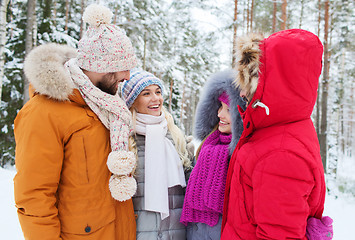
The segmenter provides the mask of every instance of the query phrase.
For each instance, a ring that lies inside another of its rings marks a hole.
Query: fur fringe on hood
[[[233,81],[236,77],[236,72],[232,70],[225,70],[227,71],[220,72],[213,75],[207,81],[202,91],[201,97],[199,102],[197,106],[195,118],[195,136],[198,140],[202,141],[214,128],[218,124],[219,120],[218,115],[218,109],[222,106],[218,98],[224,91],[228,94],[230,103],[230,110],[232,122],[232,140],[229,147],[230,153],[232,153],[237,144],[243,130],[243,125],[242,120],[237,107],[239,105],[243,108],[245,108],[245,104],[243,100],[239,97],[239,90],[234,86]]]
[[[239,38],[237,44],[237,57],[238,55],[237,63],[235,68],[238,72],[237,76],[234,82],[235,86],[246,91],[246,96],[249,98],[254,95],[257,88],[259,75],[259,70],[261,50],[259,46],[260,42],[264,39],[263,35],[254,33],[252,33],[245,36]]]
[[[62,101],[68,100],[69,95],[71,95],[75,86],[69,74],[64,67],[64,63],[70,59],[76,57],[76,50],[69,46],[52,43],[42,45],[35,48],[29,53],[24,62],[24,72],[36,93],[42,94],[54,99]]]

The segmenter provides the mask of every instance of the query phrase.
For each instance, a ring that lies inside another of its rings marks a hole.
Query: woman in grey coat
[[[187,149],[185,137],[180,130],[174,123],[172,116],[163,107],[163,86],[160,80],[152,74],[147,72],[135,69],[131,71],[131,75],[130,80],[125,82],[122,87],[121,94],[132,113],[134,129],[134,135],[131,140],[131,148],[137,153],[138,159],[137,167],[135,174],[138,184],[137,192],[133,198],[134,209],[137,216],[137,240],[170,239],[182,240],[186,239],[186,227],[179,222],[183,205],[186,183],[185,175],[191,170],[191,163]]]

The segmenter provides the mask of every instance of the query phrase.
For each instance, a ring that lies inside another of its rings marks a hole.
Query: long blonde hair
[[[190,159],[188,158],[188,154],[186,144],[186,140],[184,135],[180,129],[175,125],[172,115],[163,107],[162,106],[162,111],[164,112],[166,120],[167,120],[167,125],[168,129],[171,134],[174,144],[175,147],[184,167],[188,169],[192,168]],[[131,113],[132,111],[133,127],[133,135],[130,136],[129,141],[129,149],[134,152],[137,157],[137,148],[134,136],[136,133],[135,127],[136,123],[136,116],[137,112],[133,105],[130,109]]]

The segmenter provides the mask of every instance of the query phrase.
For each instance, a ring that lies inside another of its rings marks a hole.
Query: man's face
[[[98,73],[86,71],[84,69],[84,73],[87,75],[94,85],[104,92],[109,93],[107,94],[115,95],[117,92],[119,83],[125,80],[129,80],[130,76],[130,71],[122,71],[111,73]]]

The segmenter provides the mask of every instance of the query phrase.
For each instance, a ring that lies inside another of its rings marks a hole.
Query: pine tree
[[[0,165],[3,166],[7,163],[14,164],[15,148],[15,144],[13,130],[13,122],[18,111],[22,107],[23,101],[23,87],[22,70],[25,47],[26,9],[26,2],[20,1],[12,1],[9,5],[7,13],[7,41],[5,47],[5,64],[4,69],[5,75],[3,85],[2,99],[1,103],[0,114]]]
[[[24,0],[10,1],[7,13],[7,26],[6,37],[7,41],[5,47],[5,59],[3,85],[2,99],[0,109],[0,165],[3,166],[7,163],[14,164],[15,150],[15,144],[13,130],[13,123],[17,113],[22,107],[29,95],[25,96],[28,92],[28,85],[24,84],[23,63],[26,51],[30,51],[35,44],[43,44],[47,42],[51,42],[66,43],[75,47],[79,34],[79,27],[74,24],[68,25],[68,33],[76,38],[74,38],[62,32],[64,25],[61,19],[62,13],[60,8],[56,19],[52,17],[53,9],[51,0],[30,1],[36,3],[35,9],[36,17],[29,19],[27,15],[28,6],[28,2]],[[73,8],[72,14],[74,22],[80,22],[81,17],[74,13],[80,11],[79,7]],[[28,29],[29,24],[28,21],[33,21],[33,27]],[[26,32],[31,31],[32,35],[27,35]]]

